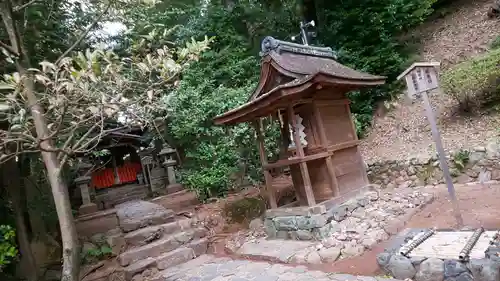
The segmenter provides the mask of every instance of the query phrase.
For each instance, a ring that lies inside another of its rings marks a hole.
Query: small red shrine
[[[273,187],[273,177],[270,171],[277,168],[289,166],[299,205],[310,206],[336,198],[349,196],[369,184],[364,164],[358,148],[359,143],[350,110],[347,93],[361,88],[382,85],[385,81],[385,77],[372,75],[356,71],[337,62],[335,54],[331,48],[309,46],[277,40],[268,36],[262,41],[260,81],[246,104],[218,116],[214,120],[217,125],[232,125],[244,122],[251,122],[256,130],[269,201],[271,208],[278,208]],[[281,133],[282,159],[270,164],[264,148],[262,129],[262,119],[271,116],[280,121]]]

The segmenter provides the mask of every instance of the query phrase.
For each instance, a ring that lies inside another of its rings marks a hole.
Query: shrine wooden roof
[[[263,40],[261,54],[262,58],[260,80],[255,90],[251,95],[247,103],[214,118],[215,124],[234,124],[253,120],[259,117],[268,116],[280,108],[306,97],[311,97],[318,86],[343,88],[348,91],[365,87],[379,85],[385,83],[385,77],[373,75],[357,71],[341,64],[336,61],[336,55],[331,48],[310,46],[303,45],[277,40],[271,37],[267,37]]]

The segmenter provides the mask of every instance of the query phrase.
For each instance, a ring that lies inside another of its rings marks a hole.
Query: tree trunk
[[[75,226],[67,186],[62,177],[62,168],[55,152],[50,152],[53,148],[52,141],[48,139],[40,143],[42,157],[46,167],[58,216],[62,239],[63,257],[63,268],[61,281],[78,281],[79,265],[79,248]],[[23,82],[24,88],[24,93],[28,100],[28,105],[31,109],[31,113],[34,120],[37,135],[39,139],[48,137],[46,121],[43,108],[38,104],[38,100],[34,92],[33,77],[27,73],[23,67],[19,65],[18,69],[20,74],[25,77]]]
[[[21,188],[22,188],[19,170],[16,161],[13,159],[4,164],[3,168],[4,174],[3,178],[5,187],[9,195],[12,205],[14,213],[17,233],[16,233],[19,246],[24,277],[29,281],[38,281],[38,269],[32,252],[31,245],[29,240],[27,228],[25,224],[24,210],[21,198]]]
[[[35,90],[34,80],[33,76],[26,71],[30,67],[29,56],[24,47],[21,34],[17,26],[12,17],[12,7],[10,1],[6,0],[0,0],[0,11],[12,48],[19,52],[20,57],[16,62],[17,69],[22,79],[23,90],[22,94],[27,100],[27,108],[29,108],[34,121],[37,138],[41,140],[40,147],[43,160],[47,171],[57,213],[62,236],[63,260],[62,281],[78,281],[79,269],[79,248],[76,230],[72,213],[67,187],[62,177],[61,165],[57,157],[57,153],[52,149],[54,148],[52,139],[48,138],[48,125],[44,115],[44,110],[40,105]]]

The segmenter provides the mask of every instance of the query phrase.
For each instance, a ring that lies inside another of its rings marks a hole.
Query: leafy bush
[[[470,152],[467,150],[465,150],[461,149],[461,150],[454,154],[453,157],[452,162],[453,160],[454,168],[457,169],[459,171],[463,171],[468,163],[470,159]]]
[[[255,198],[244,198],[227,204],[224,209],[224,213],[226,218],[231,222],[235,222],[240,223],[245,222],[249,222],[254,219],[259,217],[265,212],[266,208],[266,201],[260,197]]]
[[[0,273],[4,267],[8,265],[17,258],[18,252],[16,245],[16,238],[15,232],[13,228],[7,225],[0,225]]]
[[[184,159],[180,173],[180,181],[198,194],[201,199],[223,195],[235,184],[233,175],[243,172],[253,181],[261,180],[260,165],[253,130],[246,124],[230,127],[218,127],[213,125],[212,118],[245,102],[257,83],[259,76],[259,52],[261,40],[268,35],[284,40],[290,40],[290,36],[299,32],[299,23],[303,17],[295,0],[269,1],[249,0],[230,7],[219,1],[211,1],[204,5],[190,4],[170,10],[163,5],[158,6],[147,16],[147,25],[140,28],[148,30],[148,26],[181,24],[166,40],[181,44],[192,37],[201,38],[206,35],[216,37],[210,50],[183,75],[183,80],[173,93],[167,92],[165,100],[171,107],[168,120],[172,143],[181,153]],[[315,1],[318,27],[318,36],[312,44],[330,46],[338,51],[340,62],[363,71],[388,76],[390,84],[406,64],[410,53],[397,40],[397,36],[403,31],[422,22],[432,11],[432,4],[437,0],[364,0],[335,2]],[[357,132],[361,136],[371,122],[373,107],[378,101],[389,99],[393,91],[392,84],[374,89],[350,93]],[[275,155],[277,130],[270,125],[266,129],[266,146],[271,156]]]
[[[500,69],[499,65],[500,61],[500,49],[496,49],[484,55],[461,63],[443,73],[441,78],[443,90],[457,100],[461,109],[466,112],[470,112],[489,103],[498,99],[498,88],[500,84]]]

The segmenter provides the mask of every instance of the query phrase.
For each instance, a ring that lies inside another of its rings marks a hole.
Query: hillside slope
[[[490,44],[500,33],[500,19],[489,20],[486,16],[486,12],[492,0],[479,0],[477,1],[457,1],[444,18],[435,19],[424,24],[408,35],[420,37],[421,41],[419,53],[422,61],[441,61],[444,70],[457,63],[487,51]],[[425,157],[435,153],[429,125],[425,117],[425,110],[420,102],[411,104],[402,96],[396,103],[396,107],[384,116],[375,117],[373,128],[362,142],[361,148],[366,161],[406,159],[413,157]],[[488,115],[478,113],[473,116],[462,116],[456,113],[457,102],[440,93],[433,93],[431,98],[446,151],[454,151],[464,148],[471,148],[484,145],[499,136],[500,115],[496,114]]]

